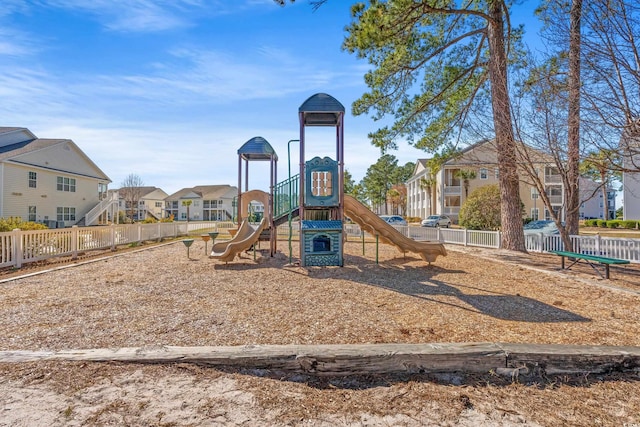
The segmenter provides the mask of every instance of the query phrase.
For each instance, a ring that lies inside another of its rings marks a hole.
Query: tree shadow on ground
[[[545,303],[536,299],[515,294],[500,293],[489,290],[452,283],[447,283],[435,277],[444,274],[466,274],[465,270],[449,270],[436,265],[420,267],[407,266],[405,262],[420,259],[405,256],[404,259],[387,261],[383,264],[374,264],[362,258],[353,255],[345,257],[345,267],[334,267],[330,275],[336,278],[344,277],[346,279],[400,293],[409,296],[460,309],[493,317],[501,320],[540,323],[549,322],[587,322],[591,320],[575,313]],[[321,279],[328,276],[326,267],[308,267],[308,273],[310,277]],[[444,301],[436,297],[447,296],[458,298],[459,304],[454,300]],[[472,289],[481,293],[466,294],[462,289]],[[397,280],[398,275],[402,275],[402,280]]]

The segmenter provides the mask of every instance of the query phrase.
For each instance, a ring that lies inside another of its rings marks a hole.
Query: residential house
[[[407,191],[407,209],[406,216],[413,217],[425,218],[431,214],[430,194],[425,184],[431,179],[430,170],[427,164],[427,159],[417,159],[414,169],[413,174],[406,183]]]
[[[443,214],[448,216],[457,224],[460,209],[464,202],[475,189],[492,184],[499,184],[499,171],[496,147],[493,140],[484,140],[465,148],[455,157],[445,162],[432,179],[432,187],[426,187],[423,178],[427,179],[431,177],[426,159],[418,159],[412,178],[407,183],[408,199],[408,215],[424,218],[430,214]],[[540,180],[544,184],[553,209],[560,217],[564,218],[563,204],[564,200],[563,184],[560,173],[555,165],[543,154],[528,148]],[[524,207],[525,216],[534,219],[550,219],[551,215],[544,205],[535,186],[526,182],[521,172],[520,194]],[[594,195],[593,190],[597,184],[591,181],[590,185],[585,185],[585,189],[581,189],[581,200],[585,200]],[[598,216],[595,208],[585,202],[582,214]],[[615,213],[615,191],[610,189],[613,195],[606,203],[611,203],[611,208]],[[583,178],[582,182],[588,182],[588,178]]]
[[[226,185],[205,185],[191,188],[184,188],[173,194],[165,198],[165,217],[174,216],[174,220],[181,221],[187,220],[202,221],[219,221],[232,220],[234,213],[234,199],[237,195],[237,187]]]
[[[91,225],[106,221],[106,212],[110,205],[107,195],[107,188],[111,180],[71,139],[40,139],[27,129],[19,127],[0,127],[0,217],[20,217],[26,221],[42,222],[51,227],[63,227],[81,224]]]
[[[631,220],[640,220],[640,132],[625,132],[621,139],[621,150],[624,154],[623,157],[623,165],[625,172],[623,172],[623,218]]]
[[[606,200],[604,199],[601,184],[587,178],[581,176],[579,185],[582,203],[579,210],[580,219],[615,219],[616,213],[616,191],[612,186],[607,187],[606,196]],[[607,210],[606,217],[604,212],[605,206]]]
[[[142,187],[128,188],[124,187],[116,190],[109,190],[117,193],[118,203],[118,210],[123,212],[128,218],[133,211],[133,221],[142,221],[148,218],[159,220],[165,217],[164,213],[165,203],[165,199],[169,196],[166,192],[159,188],[152,186],[140,186]],[[135,193],[135,197],[126,197],[130,193]],[[133,201],[136,205],[133,209],[130,205]],[[136,199],[136,202],[130,199]],[[128,198],[131,200],[126,200]]]

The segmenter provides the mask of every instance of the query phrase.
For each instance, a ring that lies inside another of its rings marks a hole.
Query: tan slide
[[[258,240],[262,231],[268,226],[268,219],[264,217],[256,228],[250,225],[247,219],[243,220],[243,221],[235,236],[231,240],[223,242],[215,243],[212,248],[210,258],[217,259],[227,262],[231,261],[243,251],[250,249]]]
[[[243,251],[250,249],[258,240],[263,230],[269,227],[270,220],[269,213],[269,194],[260,190],[251,190],[241,194],[240,212],[240,218],[242,218],[242,222],[236,234],[231,240],[223,242],[215,243],[212,248],[210,258],[217,259],[227,262],[232,260]],[[248,207],[251,201],[259,201],[264,207],[264,216],[262,220],[256,228],[250,225],[247,219],[249,214]]]
[[[423,259],[429,263],[434,262],[439,255],[444,256],[447,254],[443,244],[434,242],[419,242],[405,236],[388,223],[382,219],[359,201],[351,196],[344,194],[344,206],[345,214],[355,222],[365,231],[373,235],[378,235],[381,242],[395,246],[402,252],[413,252],[419,254]]]

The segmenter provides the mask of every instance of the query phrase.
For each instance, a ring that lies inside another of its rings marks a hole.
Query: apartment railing
[[[82,252],[104,249],[115,250],[118,246],[190,235],[196,235],[210,231],[216,231],[227,234],[228,230],[238,226],[230,221],[220,222],[190,222],[182,221],[169,223],[131,224],[90,227],[75,227],[60,229],[34,230],[26,231],[16,230],[9,232],[0,233],[0,267],[12,267],[19,268],[26,263],[35,262],[54,257],[71,256],[74,260]],[[436,241],[449,244],[490,248],[500,248],[501,235],[499,231],[483,231],[462,229],[407,226],[393,226],[402,234],[417,241]],[[587,254],[591,254],[628,260],[633,263],[640,263],[640,239],[628,238],[612,238],[595,236],[571,236],[574,251]],[[531,252],[545,252],[564,249],[560,235],[531,234],[525,236],[526,249]],[[344,231],[347,239],[359,238],[374,236],[363,232],[357,224],[345,224]],[[282,240],[290,238],[288,224],[283,224],[277,228],[277,237]],[[292,238],[299,239],[299,223],[295,220],[292,224]]]
[[[462,186],[445,185],[444,190],[444,194],[449,195],[458,195],[462,194]]]
[[[89,226],[97,224],[99,216],[113,204],[118,204],[118,192],[112,192],[110,196],[100,201],[100,203],[90,210],[85,216],[85,225]]]
[[[457,207],[444,207],[443,211],[445,215],[454,215],[454,216],[459,214],[460,208],[460,207],[455,206]]]
[[[562,175],[545,175],[545,183],[562,183]]]
[[[563,196],[561,195],[549,195],[548,197],[551,204],[562,204],[563,202]]]

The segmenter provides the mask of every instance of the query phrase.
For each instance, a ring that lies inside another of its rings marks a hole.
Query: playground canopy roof
[[[245,160],[278,160],[277,154],[270,144],[262,137],[258,136],[249,140],[238,149],[238,154]]]
[[[331,96],[325,93],[318,93],[310,97],[299,107],[299,111],[302,115],[305,126],[337,126],[340,122],[340,118],[345,112],[345,108],[341,103]]]

